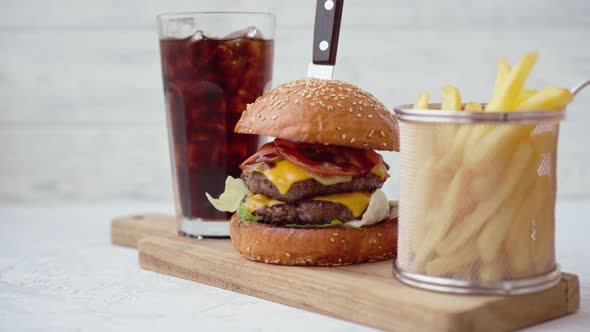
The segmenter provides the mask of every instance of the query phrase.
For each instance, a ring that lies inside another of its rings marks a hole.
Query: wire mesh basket
[[[398,257],[393,270],[400,280],[415,286],[442,291],[465,293],[492,293],[511,294],[528,293],[552,287],[560,280],[560,273],[555,257],[555,217],[557,146],[560,122],[564,111],[479,112],[441,111],[439,104],[431,104],[428,110],[413,110],[410,105],[398,107],[395,111],[400,124],[400,197],[398,243]]]

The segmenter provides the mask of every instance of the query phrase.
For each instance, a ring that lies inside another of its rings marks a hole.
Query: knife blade
[[[337,51],[340,27],[343,5],[344,0],[317,0],[316,5],[316,11],[314,27],[312,61],[309,65],[308,70],[308,77],[313,77],[323,79],[332,79],[334,67],[336,60]]]

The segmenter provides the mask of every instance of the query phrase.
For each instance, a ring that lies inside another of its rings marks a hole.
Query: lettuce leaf
[[[282,227],[291,228],[304,228],[308,229],[317,228],[325,228],[339,226],[343,225],[343,222],[339,220],[333,220],[329,223],[325,224],[313,224],[315,225],[307,224],[287,224],[282,226]]]
[[[385,194],[382,190],[378,189],[371,195],[369,203],[367,207],[360,220],[355,220],[349,221],[344,224],[345,227],[358,228],[363,226],[375,224],[384,220],[389,215],[390,211],[390,204]]]
[[[206,192],[206,196],[210,203],[219,211],[234,212],[238,209],[244,196],[246,196],[249,192],[249,191],[242,179],[236,179],[230,176],[226,177],[224,192],[220,195],[218,199],[214,198],[207,193]]]
[[[262,217],[253,215],[250,212],[249,213],[245,204],[241,204],[239,208],[238,213],[242,221],[251,221],[255,222],[259,221],[263,219]]]

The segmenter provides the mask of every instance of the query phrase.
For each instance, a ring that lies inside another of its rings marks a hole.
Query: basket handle
[[[587,81],[582,82],[576,86],[576,87],[572,89],[572,94],[575,96],[582,90],[589,86],[590,86],[590,80],[585,80]]]

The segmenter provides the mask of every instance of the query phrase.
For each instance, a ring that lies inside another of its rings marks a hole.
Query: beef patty
[[[349,208],[339,203],[326,201],[309,200],[293,204],[280,204],[269,207],[264,206],[257,209],[252,213],[263,218],[262,222],[275,225],[296,224],[325,224],[330,222],[335,219],[344,222],[355,219]]]
[[[274,184],[268,180],[266,176],[259,172],[249,172],[241,174],[241,176],[249,190],[253,193],[259,193],[278,200],[291,203],[297,202],[306,198],[318,196],[346,192],[372,192],[382,187],[383,183],[377,175],[370,173],[359,176],[353,177],[351,181],[329,185],[324,185],[313,179],[304,180],[293,184],[286,195],[282,195]]]

